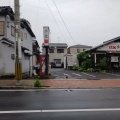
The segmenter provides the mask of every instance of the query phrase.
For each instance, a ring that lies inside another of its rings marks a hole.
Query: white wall
[[[13,74],[15,70],[15,61],[11,58],[11,54],[14,54],[14,50],[13,47],[7,47],[9,46],[0,42],[0,51],[3,51],[1,52],[0,53],[0,74]]]
[[[49,53],[49,62],[54,62],[54,59],[61,59],[61,62],[64,62],[64,55],[67,54],[67,48],[62,48],[64,49],[64,53],[57,53],[57,49],[58,48],[54,49],[54,53]]]
[[[24,34],[23,37],[24,39],[23,40],[21,44],[23,44],[21,45],[29,49],[30,50],[29,53],[32,54],[32,47],[33,39],[31,35],[30,35],[26,29],[22,29],[20,30],[24,33],[27,33],[27,39],[24,38]],[[23,57],[22,64],[23,62],[22,69],[23,71],[28,72],[30,71],[30,76],[32,76],[32,55],[29,59],[26,55],[26,58],[24,54],[22,57]]]
[[[11,27],[12,25],[15,29],[14,22],[15,21],[12,21],[8,15],[6,18],[7,21],[9,19],[11,20],[8,22],[6,21],[6,29],[5,27],[6,33],[6,38],[7,38],[12,41],[15,42],[15,34],[13,37],[11,34]]]

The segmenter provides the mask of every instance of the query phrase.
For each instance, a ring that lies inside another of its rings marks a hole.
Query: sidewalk
[[[41,83],[44,88],[66,88],[81,89],[85,88],[85,89],[89,88],[87,89],[92,88],[120,88],[120,79],[113,79],[107,80],[109,79],[99,80],[80,80],[76,79],[72,80],[65,80],[67,79],[61,80],[49,79],[47,80],[40,80]],[[34,88],[33,85],[35,80],[31,79],[32,80],[22,80],[22,86],[16,86],[16,81],[14,80],[0,80],[0,88],[15,88],[13,89],[17,88],[16,89],[22,88],[20,89],[25,88]]]

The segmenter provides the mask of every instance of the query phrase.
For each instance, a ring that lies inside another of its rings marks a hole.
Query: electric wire
[[[51,10],[46,0],[44,0],[52,16],[54,20],[54,21],[56,24],[62,36],[66,42],[67,44],[67,42],[59,26]]]
[[[53,2],[58,12],[63,23],[68,33],[75,44],[76,44],[76,43],[68,29],[65,22],[64,21],[60,12],[54,0],[53,1]]]
[[[36,32],[37,28],[38,18],[39,11],[40,9],[39,5],[37,11],[36,15],[36,19],[35,30]],[[40,5],[40,0],[38,0],[39,2]]]

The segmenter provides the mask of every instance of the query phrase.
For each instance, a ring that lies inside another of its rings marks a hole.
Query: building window
[[[79,49],[77,49],[77,53],[79,53]]]
[[[54,49],[50,49],[50,53],[54,53]]]
[[[15,36],[15,29],[12,25],[11,27],[11,35],[14,36]]]
[[[24,33],[24,39],[27,40],[27,33]]]
[[[57,53],[64,53],[64,49],[57,49]]]
[[[4,21],[0,21],[0,36],[4,36]]]

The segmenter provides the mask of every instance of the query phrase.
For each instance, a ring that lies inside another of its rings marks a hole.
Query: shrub
[[[37,78],[34,83],[34,87],[40,87],[41,85],[39,80]]]
[[[94,62],[90,59],[85,60],[87,61],[82,62],[81,67],[85,70],[89,69],[87,68],[92,68],[93,64],[92,62]]]
[[[72,68],[72,70],[76,70],[75,71],[79,69],[80,68],[76,65],[73,65]]]
[[[85,70],[81,67],[80,66],[78,70],[82,72],[83,71]]]
[[[89,68],[88,67],[87,72],[93,72],[94,69],[93,68]]]
[[[81,63],[83,62],[90,58],[91,54],[89,53],[82,52],[77,55],[78,62],[79,60],[79,65],[83,64]]]
[[[104,58],[101,60],[100,61],[97,65],[97,69],[98,68],[101,70],[106,70],[107,68],[107,66],[105,58]]]

